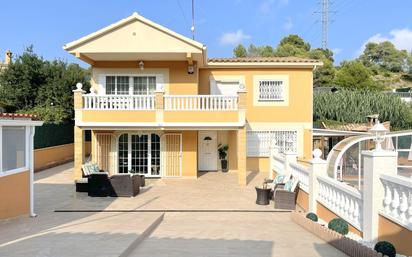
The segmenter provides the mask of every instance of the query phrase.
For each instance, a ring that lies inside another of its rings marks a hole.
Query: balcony
[[[83,91],[76,95],[76,90],[75,93],[76,125],[86,127],[144,127],[159,128],[196,127],[239,127],[244,126],[245,121],[244,108],[241,103],[245,102],[246,92],[242,91],[237,95],[166,95],[162,92],[157,92],[153,95],[106,95],[84,94]]]

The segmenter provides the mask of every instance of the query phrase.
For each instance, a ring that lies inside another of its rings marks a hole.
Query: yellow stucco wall
[[[182,134],[182,176],[187,177],[197,177],[197,143],[198,135],[197,131],[183,131]]]
[[[305,69],[301,68],[291,69],[273,68],[267,69],[245,68],[243,69],[228,68],[224,69],[201,69],[199,72],[199,94],[209,94],[210,90],[210,77],[229,76],[243,76],[247,92],[247,104],[246,119],[250,122],[312,122],[312,92],[313,82],[312,69]],[[254,96],[254,87],[253,76],[264,75],[269,75],[267,74],[286,75],[289,77],[289,106],[254,106],[253,102]]]
[[[269,168],[269,158],[267,157],[247,157],[247,170],[250,171],[268,172]]]
[[[85,122],[156,122],[156,116],[155,111],[140,111],[122,110],[124,111],[106,110],[101,111],[99,110],[83,110],[82,113],[82,121]]]
[[[335,218],[339,218],[340,217],[333,212],[320,203],[318,201],[317,203],[317,215],[323,220],[327,222]],[[362,232],[357,229],[351,225],[349,223],[349,231],[354,233],[360,236],[362,236]]]
[[[412,237],[412,231],[409,230],[399,225],[380,215],[379,218],[379,225],[378,240],[385,240],[391,242],[395,247],[398,253],[408,256],[412,256],[412,245],[410,240]]]
[[[229,171],[237,171],[237,132],[234,130],[230,130],[232,131],[228,131],[227,136],[227,141],[229,146],[228,153],[228,163]]]
[[[62,164],[73,160],[74,156],[74,143],[70,144],[67,144],[56,146],[38,149],[34,150],[34,170],[35,172]],[[85,147],[86,155],[89,155],[91,152],[91,142],[85,142]]]
[[[194,111],[165,111],[164,114],[164,121],[167,122],[224,122],[238,122],[238,111],[198,111],[200,112]]]
[[[28,214],[30,206],[29,205],[30,200],[29,181],[29,171],[25,171],[17,174],[1,177],[0,178],[0,219],[10,218],[22,215]]]

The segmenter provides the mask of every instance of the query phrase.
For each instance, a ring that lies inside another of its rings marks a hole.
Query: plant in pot
[[[227,172],[228,170],[228,161],[226,160],[228,149],[229,148],[228,145],[224,145],[220,144],[218,146],[218,150],[219,158],[221,162],[222,173],[223,172]]]

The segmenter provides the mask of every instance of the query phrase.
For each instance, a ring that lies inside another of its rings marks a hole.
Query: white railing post
[[[290,165],[290,163],[296,163],[297,161],[297,154],[288,150],[285,150],[284,154],[283,152],[285,163],[284,161],[285,168],[284,168],[286,177],[287,176],[290,176],[292,172]]]
[[[317,200],[319,192],[319,183],[317,177],[319,175],[321,175],[326,176],[327,172],[327,162],[321,158],[323,152],[319,149],[315,149],[313,152],[313,158],[310,163],[311,163],[311,166],[309,174],[309,207],[309,211],[315,213],[317,212]]]
[[[378,238],[379,212],[383,206],[384,192],[384,188],[380,180],[381,174],[397,175],[397,151],[386,151],[382,150],[378,151],[374,151],[362,151],[364,169],[363,176],[363,229],[363,235],[365,240],[370,241],[376,240]]]
[[[269,179],[274,179],[273,175],[273,171],[275,166],[275,162],[274,157],[275,155],[279,155],[279,149],[275,143],[274,143],[270,145],[269,150],[270,157],[269,160],[269,172],[268,170],[269,175]]]

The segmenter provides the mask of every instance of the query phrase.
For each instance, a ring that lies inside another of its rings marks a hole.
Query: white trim
[[[13,175],[24,172],[29,172],[29,168],[25,167],[20,167],[22,168],[19,168],[3,172],[0,172],[0,178],[3,177],[11,175]]]
[[[21,119],[0,119],[0,126],[41,126],[43,125],[43,121],[37,121]]]
[[[163,122],[159,123],[153,122],[76,122],[76,126],[84,128],[93,128],[97,127],[114,128],[122,128],[129,129],[134,127],[139,128],[155,128],[159,129],[168,128],[216,128],[214,127],[230,128],[228,127],[234,128],[243,127],[245,124],[245,122],[209,122],[211,123],[205,122],[174,122]],[[128,126],[130,128],[124,128]]]
[[[125,77],[129,77],[129,94],[126,95],[136,95],[134,94],[133,93],[133,88],[134,84],[133,81],[133,77],[154,77],[156,78],[156,82],[155,91],[150,95],[154,95],[157,88],[164,88],[165,82],[165,74],[161,73],[158,72],[160,71],[156,69],[151,73],[150,74],[150,69],[145,69],[142,73],[138,71],[130,73],[131,72],[123,73],[99,73],[98,76],[97,86],[99,87],[97,95],[107,95],[106,92],[106,77],[111,76],[117,77],[120,76]],[[116,93],[117,91],[117,79],[114,80],[116,81],[115,87]],[[116,95],[121,96],[123,95],[113,94],[109,94],[112,95]]]
[[[313,132],[313,136],[343,136],[362,135],[370,135],[370,133],[366,132],[348,131],[341,130],[327,129],[317,129],[315,128],[311,131]],[[408,150],[409,152],[409,149]]]

